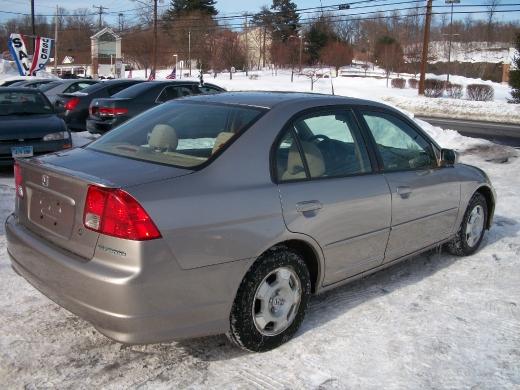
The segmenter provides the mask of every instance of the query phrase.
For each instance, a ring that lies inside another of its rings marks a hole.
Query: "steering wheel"
[[[308,141],[313,141],[321,139],[323,143],[323,141],[328,141],[331,139],[327,136],[322,134],[316,134],[309,138]]]

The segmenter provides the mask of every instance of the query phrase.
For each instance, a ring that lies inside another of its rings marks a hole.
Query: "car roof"
[[[308,102],[314,100],[317,105],[321,104],[332,105],[336,104],[341,105],[347,104],[354,105],[365,105],[383,107],[387,107],[386,105],[373,101],[348,97],[315,93],[268,91],[236,91],[234,92],[223,92],[218,94],[200,95],[187,97],[182,100],[192,100],[217,103],[225,104],[242,105],[271,109],[278,105],[285,103],[292,103],[296,104],[302,101]]]
[[[15,92],[32,93],[30,92],[36,93],[40,93],[42,92],[38,89],[36,89],[21,87],[4,87],[0,89],[0,92]]]

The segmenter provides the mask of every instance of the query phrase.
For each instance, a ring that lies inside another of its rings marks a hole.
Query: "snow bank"
[[[510,104],[499,102],[485,102],[443,98],[410,97],[400,96],[383,96],[382,100],[390,103],[400,108],[408,110],[419,116],[434,117],[477,120],[505,123],[511,123],[520,124],[520,105]]]

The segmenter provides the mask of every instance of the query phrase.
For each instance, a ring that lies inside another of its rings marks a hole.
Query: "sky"
[[[54,13],[56,4],[71,11],[77,8],[83,8],[87,7],[95,13],[94,5],[101,5],[108,8],[103,20],[111,24],[117,24],[117,13],[123,12],[127,21],[132,22],[136,20],[139,12],[134,9],[142,7],[141,3],[148,0],[142,0],[138,2],[134,0],[92,0],[91,2],[83,0],[35,0],[35,13],[49,15]],[[217,0],[217,7],[221,16],[229,14],[246,13],[256,13],[262,5],[270,4],[269,0],[250,0],[240,2],[236,0]],[[401,0],[409,4],[395,5],[400,0],[354,0],[349,3],[361,3],[352,6],[352,8],[371,6],[371,8],[362,8],[341,12],[344,14],[382,10],[388,10],[413,6],[408,0]],[[0,0],[0,23],[17,15],[8,12],[30,13],[30,0]],[[305,0],[295,1],[299,9],[304,8],[336,5],[348,1],[338,0],[320,0]],[[460,0],[463,6],[458,9],[465,11],[486,10],[484,6],[489,0]],[[496,20],[502,20],[509,21],[520,20],[520,11],[512,12],[496,13]],[[159,10],[165,10],[169,4],[169,0],[159,0]],[[500,4],[520,4],[520,0],[500,0]],[[515,6],[498,7],[502,10],[520,10],[520,5]],[[443,5],[445,0],[434,0],[434,5]],[[448,11],[450,8],[436,8],[437,12]],[[466,17],[465,15],[454,15],[454,19]],[[483,18],[485,14],[473,16]],[[418,3],[426,4],[425,0]],[[335,12],[339,12],[336,8]]]

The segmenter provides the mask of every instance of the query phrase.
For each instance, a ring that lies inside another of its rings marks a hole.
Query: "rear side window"
[[[199,91],[203,94],[213,94],[222,92],[221,90],[215,87],[210,86],[206,85],[201,85],[203,86],[198,86]]]
[[[295,120],[288,131],[294,141],[286,154],[287,134],[276,149],[278,180],[285,181],[307,178],[339,177],[367,173],[371,172],[371,165],[363,138],[350,110],[338,109],[337,110],[325,111],[306,115]],[[300,154],[299,159],[296,154]]]
[[[161,92],[157,99],[157,102],[165,102],[174,99],[186,96],[189,96],[193,94],[193,90],[191,86],[168,86]]]
[[[116,155],[185,168],[194,168],[204,163],[223,149],[253,123],[265,110],[254,108],[231,105],[204,104],[176,101],[158,106],[124,123],[88,146],[88,148]]]

